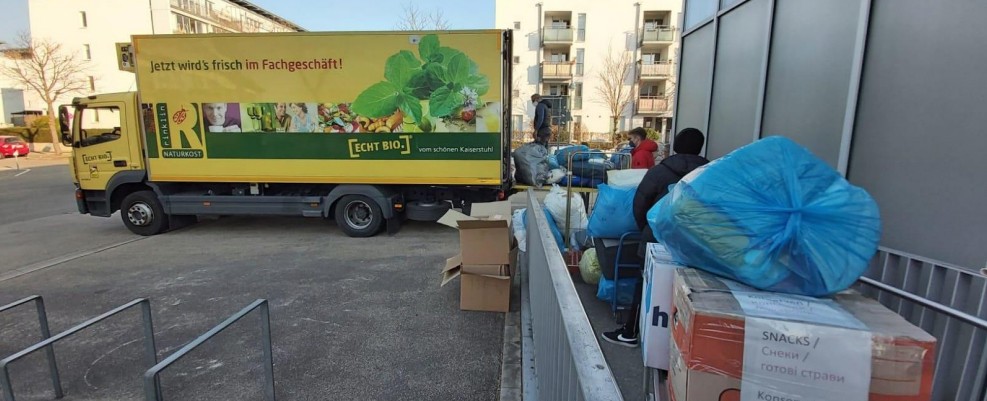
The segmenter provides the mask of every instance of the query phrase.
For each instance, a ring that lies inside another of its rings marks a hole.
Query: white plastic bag
[[[558,185],[554,185],[545,199],[545,206],[549,211],[560,230],[565,230],[566,202],[567,192]],[[582,197],[575,193],[573,195],[569,201],[570,205],[570,218],[569,223],[571,228],[582,230],[586,229],[588,223],[588,219]]]
[[[647,171],[647,169],[628,169],[626,170],[612,170],[607,172],[608,176],[608,184],[613,187],[628,188],[635,188],[639,185]]]
[[[565,176],[565,171],[560,168],[558,169],[553,169],[549,171],[549,175],[547,181],[546,179],[546,184],[555,184],[561,181]]]
[[[526,228],[524,219],[525,219],[526,208],[522,208],[514,211],[512,215],[512,226],[513,234],[518,243],[518,247],[521,252],[526,252]]]

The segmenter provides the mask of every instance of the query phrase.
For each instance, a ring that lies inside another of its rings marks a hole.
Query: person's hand
[[[228,126],[223,129],[224,132],[241,132],[241,128],[238,126]]]

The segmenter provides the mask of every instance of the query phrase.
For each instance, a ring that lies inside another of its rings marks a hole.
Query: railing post
[[[273,362],[272,342],[271,335],[269,309],[269,305],[266,301],[260,305],[262,329],[262,336],[264,357],[265,377],[266,384],[265,389],[265,393],[267,401],[276,401]]]
[[[149,300],[145,300],[141,305],[143,328],[145,339],[145,358],[149,364],[149,366],[153,366],[157,364],[156,346],[154,338],[153,322],[150,304]],[[160,388],[160,379],[155,376],[155,388],[159,399],[161,399]]]
[[[49,372],[56,399],[60,399],[64,396],[56,361],[53,345],[48,345],[45,350],[49,367]],[[42,337],[42,341],[49,339],[51,335],[46,314],[46,309],[44,305],[43,298],[38,297],[35,301],[39,322]],[[10,400],[14,399],[11,393]],[[6,376],[6,369],[3,374]]]

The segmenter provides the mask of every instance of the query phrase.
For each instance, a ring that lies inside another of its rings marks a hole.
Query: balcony
[[[655,27],[642,28],[640,32],[641,44],[644,45],[665,45],[670,44],[673,42],[675,34],[675,27],[671,26],[659,26]]]
[[[663,61],[648,63],[646,63],[639,61],[640,73],[639,78],[643,80],[652,79],[663,79],[667,78],[671,75],[672,67],[671,69],[672,63],[669,61]]]
[[[572,78],[573,68],[573,62],[569,61],[565,61],[563,62],[542,62],[541,68],[542,72],[542,80],[568,80]]]
[[[570,45],[573,41],[573,29],[570,27],[561,28],[553,27],[544,27],[542,33],[542,44],[563,44]]]
[[[650,114],[657,115],[670,114],[670,99],[664,96],[642,96],[637,99],[636,109],[638,114]]]

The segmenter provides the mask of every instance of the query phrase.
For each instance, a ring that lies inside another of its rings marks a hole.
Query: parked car
[[[7,157],[20,156],[25,156],[31,152],[28,145],[22,138],[14,136],[0,136],[0,159]]]

